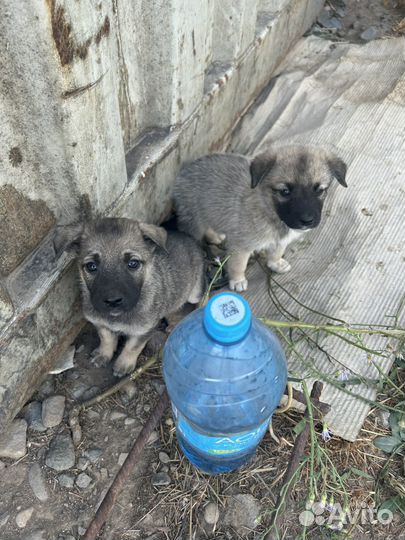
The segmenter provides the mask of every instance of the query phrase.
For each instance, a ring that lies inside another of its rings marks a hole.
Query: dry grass
[[[239,539],[243,531],[236,531],[224,524],[223,519],[228,499],[239,492],[253,495],[261,503],[260,525],[253,531],[244,530],[243,537],[258,540],[264,538],[268,530],[277,496],[282,486],[282,479],[288,463],[296,435],[293,430],[302,418],[302,413],[291,410],[282,415],[275,415],[272,428],[279,441],[279,445],[267,434],[252,462],[234,473],[212,477],[199,473],[181,454],[176,445],[175,428],[169,414],[160,426],[160,437],[162,448],[171,456],[170,473],[173,483],[159,492],[154,500],[150,502],[148,513],[138,522],[140,526],[146,517],[163,516],[165,524],[158,538],[191,540],[204,538],[227,539]],[[391,523],[384,526],[371,518],[368,509],[378,508],[382,502],[396,495],[405,496],[403,456],[397,455],[391,459],[373,445],[373,438],[390,434],[381,427],[378,408],[371,410],[356,441],[351,443],[335,437],[325,443],[320,436],[321,426],[317,426],[317,444],[325,450],[339,477],[334,479],[329,471],[315,470],[317,482],[326,478],[328,497],[333,496],[335,504],[343,504],[344,497],[348,497],[352,522],[346,524],[342,531],[335,531],[325,526],[314,525],[307,528],[300,524],[299,515],[304,509],[308,498],[311,472],[308,460],[301,469],[291,496],[291,501],[274,537],[289,539],[303,538],[316,539],[327,538],[380,539],[396,538],[405,530],[404,516],[397,512]],[[396,368],[394,384],[399,391],[393,390],[392,383],[387,382],[377,401],[395,408],[403,397],[405,385],[405,370],[403,366]],[[210,502],[217,502],[221,513],[220,518],[215,526],[208,527],[203,518],[204,507]],[[317,493],[318,502],[322,493]],[[321,515],[328,515],[326,511]]]
[[[280,441],[278,445],[267,433],[253,461],[235,473],[211,477],[200,473],[181,454],[176,444],[175,429],[169,412],[160,426],[160,450],[167,452],[171,458],[170,467],[171,485],[158,491],[154,499],[149,502],[148,511],[137,523],[137,532],[142,528],[142,520],[164,516],[164,523],[156,539],[164,538],[168,540],[182,539],[186,540],[209,538],[232,540],[242,538],[241,533],[223,524],[223,517],[229,498],[238,493],[249,493],[260,501],[262,511],[259,526],[253,531],[244,531],[243,538],[262,540],[268,528],[275,503],[290,456],[295,437],[293,430],[302,417],[302,413],[291,410],[285,414],[273,417],[273,429]],[[377,507],[383,501],[395,495],[404,494],[404,474],[402,456],[396,456],[390,461],[384,478],[379,477],[389,458],[372,444],[374,437],[389,433],[380,426],[377,413],[372,409],[356,441],[351,443],[335,437],[328,442],[323,442],[320,436],[321,426],[317,426],[319,444],[325,449],[344,482],[345,488],[349,495],[351,515],[363,509],[363,521],[360,512],[357,523],[347,525],[339,532],[315,525],[306,529],[299,523],[299,513],[304,510],[307,499],[310,474],[309,463],[304,464],[292,493],[291,500],[277,533],[279,538],[290,539],[352,538],[358,540],[365,538],[397,538],[404,532],[405,518],[398,513],[389,525],[381,525],[364,518],[367,507]],[[203,520],[204,507],[211,501],[218,503],[221,515],[215,527],[208,527]],[[343,503],[343,492],[332,485],[335,503]],[[398,384],[403,388],[405,379],[405,372],[402,368],[398,373]],[[395,406],[393,397],[382,393],[379,399]],[[134,535],[127,538],[143,538],[134,531]]]

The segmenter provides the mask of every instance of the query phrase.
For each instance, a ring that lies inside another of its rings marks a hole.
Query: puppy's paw
[[[107,366],[108,364],[111,360],[112,356],[111,357],[105,354],[100,348],[96,348],[91,354],[90,359],[91,364],[96,367],[98,368]]]
[[[226,238],[226,234],[222,233],[218,233],[211,228],[209,227],[205,233],[205,237],[208,243],[211,244],[218,245],[222,244],[225,240]]]
[[[117,359],[114,364],[113,368],[113,372],[114,376],[118,377],[122,377],[129,374],[135,369],[137,362],[137,357],[134,358],[132,355],[125,354],[121,354]]]
[[[282,258],[277,261],[268,261],[267,264],[268,268],[277,273],[285,273],[291,270],[291,265],[284,259]]]
[[[230,290],[238,292],[246,291],[248,286],[248,282],[246,278],[244,278],[240,280],[234,280],[230,279],[229,282],[229,286]]]

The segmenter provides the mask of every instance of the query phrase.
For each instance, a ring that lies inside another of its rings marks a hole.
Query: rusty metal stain
[[[64,66],[72,63],[75,58],[83,60],[87,57],[90,46],[93,40],[92,36],[82,43],[78,43],[72,32],[72,24],[68,21],[64,7],[60,5],[56,7],[56,0],[48,0],[51,17],[51,22],[53,39],[60,59],[61,65]],[[94,42],[98,45],[103,37],[107,37],[110,32],[110,22],[108,16],[106,16],[103,23],[94,37]]]
[[[10,149],[9,154],[9,160],[12,166],[16,167],[22,163],[23,159],[23,157],[21,151],[18,147],[14,147]]]
[[[103,24],[98,32],[95,37],[95,43],[98,45],[103,37],[109,35],[110,31],[110,21],[108,16],[106,16]]]

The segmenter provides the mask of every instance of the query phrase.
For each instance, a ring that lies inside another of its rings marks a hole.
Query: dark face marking
[[[289,228],[305,230],[317,227],[320,223],[325,191],[321,192],[317,192],[313,185],[307,186],[295,185],[290,186],[288,193],[277,192],[273,194],[273,199],[278,216]]]
[[[140,297],[142,287],[144,279],[143,263],[136,254],[126,253],[122,255],[118,254],[110,255],[108,257],[98,254],[87,256],[82,262],[81,274],[89,293],[92,306],[101,315],[115,318],[131,311],[135,308]]]
[[[309,157],[307,154],[301,154],[296,159],[294,170],[294,177],[291,183],[287,185],[287,190],[279,191],[274,199],[276,210],[280,218],[289,228],[296,229],[309,229],[314,228],[320,224],[323,202],[322,193],[317,191],[317,184],[314,185],[310,179],[308,179]]]
[[[82,284],[83,302],[88,305],[104,319],[125,320],[130,318],[140,299],[146,271],[150,259],[156,249],[164,249],[166,237],[165,231],[158,227],[121,218],[106,218],[93,223],[86,227],[80,237],[78,261]]]
[[[345,186],[346,166],[343,161],[322,151],[316,152],[310,152],[303,150],[296,153],[292,152],[288,153],[281,151],[275,158],[273,154],[263,154],[256,157],[253,161],[250,169],[253,187],[261,190],[265,201],[270,199],[269,212],[273,214],[275,209],[278,216],[289,228],[305,230],[317,227],[320,223],[323,205],[329,185],[335,179]]]

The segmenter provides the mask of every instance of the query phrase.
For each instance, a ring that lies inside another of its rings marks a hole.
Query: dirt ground
[[[345,41],[359,43],[364,43],[370,39],[387,38],[405,34],[405,2],[401,0],[330,0],[325,3],[324,9],[317,22],[309,32],[319,36],[338,41]]]
[[[163,387],[160,366],[153,367],[132,386],[129,392],[122,391],[83,412],[79,418],[84,436],[75,451],[75,464],[66,470],[57,471],[45,465],[50,445],[57,434],[70,434],[66,414],[75,403],[99,392],[115,383],[111,368],[94,368],[89,361],[90,353],[97,344],[97,335],[88,325],[75,343],[74,368],[57,375],[50,375],[32,399],[41,402],[49,395],[66,395],[64,420],[58,425],[45,431],[28,430],[28,453],[17,461],[4,459],[1,474],[0,519],[0,540],[76,540],[83,534],[125,457],[158,400]],[[274,417],[273,430],[279,442],[267,434],[255,458],[238,472],[210,478],[196,471],[180,453],[176,444],[175,429],[168,409],[157,430],[150,440],[124,491],[120,496],[101,538],[105,540],[137,540],[262,539],[269,527],[274,507],[295,438],[294,428],[303,415],[293,410]],[[334,466],[344,478],[344,484],[335,488],[335,504],[339,504],[347,490],[352,514],[360,509],[357,519],[340,531],[325,525],[325,520],[333,511],[333,502],[328,501],[330,507],[308,515],[308,489],[311,471],[304,465],[286,513],[273,537],[287,539],[306,538],[405,539],[405,517],[393,507],[392,521],[383,525],[373,513],[378,502],[404,496],[404,460],[399,454],[390,460],[388,471],[382,476],[388,455],[373,447],[372,438],[389,433],[389,426],[376,409],[370,414],[356,442],[350,443],[334,438],[325,443],[320,436],[321,427],[317,426],[320,447],[326,449]],[[327,2],[321,21],[314,25],[312,32],[328,39],[365,42],[361,35],[371,27],[375,29],[366,35],[384,38],[405,33],[405,6],[396,1],[360,0]],[[32,490],[29,471],[35,463],[39,464],[46,491],[42,501]],[[403,389],[405,369],[399,358],[395,384]],[[392,391],[382,388],[380,401],[397,406]],[[213,520],[208,512],[213,510],[219,513]],[[27,510],[27,522],[21,514]]]
[[[293,410],[274,418],[273,429],[279,440],[277,444],[268,433],[253,461],[235,473],[214,477],[204,475],[195,470],[180,453],[177,447],[171,413],[167,410],[157,431],[153,435],[118,502],[101,536],[102,540],[146,540],[235,539],[242,538],[260,540],[268,529],[283,474],[295,439],[294,429],[303,415]],[[66,471],[58,472],[46,466],[45,461],[50,443],[58,433],[69,433],[66,417],[61,424],[42,433],[29,430],[29,450],[25,457],[15,462],[9,462],[2,472],[2,493],[0,503],[1,540],[65,540],[80,539],[119,468],[120,458],[125,457],[158,400],[163,386],[159,365],[150,370],[133,385],[134,394],[129,398],[126,392],[120,392],[80,414],[83,438],[76,450],[75,465]],[[371,439],[377,434],[387,434],[376,414],[371,413],[357,441],[351,444],[335,438],[328,442],[318,441],[326,448],[340,474],[348,474],[345,488],[350,494],[350,503],[353,513],[364,508],[373,509],[376,479],[387,459],[386,455],[372,446]],[[76,403],[78,393],[87,398],[116,383],[110,368],[91,368],[88,358],[98,339],[89,325],[76,341],[75,368],[48,378],[33,398],[40,400],[48,395],[63,394],[67,399],[66,411]],[[341,533],[329,528],[315,526],[307,530],[307,538],[395,539],[404,534],[405,522],[400,514],[395,512],[391,523],[382,526],[368,514]],[[300,538],[308,494],[309,469],[304,467],[278,531],[280,538],[291,539]],[[42,502],[35,496],[28,480],[28,472],[34,463],[39,463],[49,497]],[[404,484],[403,462],[397,457],[390,465],[390,477]],[[26,526],[19,530],[16,526],[16,515],[31,507],[33,512]],[[214,525],[206,522],[207,507],[211,502],[217,506],[220,516]],[[156,472],[167,473],[170,483],[166,485],[153,485]],[[84,470],[91,480],[86,488],[79,487],[77,478]],[[100,455],[94,463],[86,459],[87,451],[96,449]],[[67,474],[75,483],[71,486],[62,485],[61,478]],[[387,498],[396,491],[384,485],[382,497]],[[400,375],[403,386],[405,379],[404,369]]]

